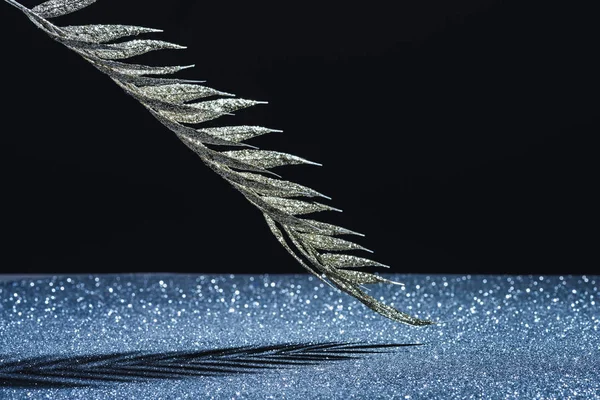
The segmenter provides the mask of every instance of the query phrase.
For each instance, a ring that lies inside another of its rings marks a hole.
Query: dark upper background
[[[279,169],[282,175],[333,197],[332,205],[346,210],[343,214],[322,214],[323,219],[368,234],[359,242],[376,251],[374,258],[392,266],[391,272],[502,273],[598,273],[597,226],[590,221],[599,199],[592,196],[598,181],[592,102],[586,98],[592,74],[591,60],[597,46],[591,42],[591,24],[575,6],[475,0],[369,3],[327,2],[322,4],[197,1],[100,0],[89,8],[55,22],[67,24],[100,23],[136,24],[165,29],[159,37],[189,46],[187,50],[155,53],[135,61],[156,64],[197,64],[180,76],[207,80],[208,85],[243,97],[271,102],[216,121],[222,124],[256,124],[286,130],[251,142],[263,148],[289,152],[323,163],[324,167],[297,166]],[[0,2],[2,49],[2,205],[0,273],[165,271],[196,272],[304,272],[270,234],[259,213],[144,110],[100,73],[39,31],[15,9]]]

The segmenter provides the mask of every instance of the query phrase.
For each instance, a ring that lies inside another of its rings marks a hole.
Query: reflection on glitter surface
[[[224,275],[120,275],[112,276],[69,276],[0,282],[0,364],[38,357],[72,357],[133,352],[156,353],[179,352],[200,352],[208,349],[293,343],[355,342],[368,344],[397,343],[425,343],[421,346],[338,362],[287,369],[276,369],[258,374],[242,374],[144,382],[122,382],[96,387],[36,388],[0,387],[0,399],[41,398],[67,399],[88,398],[351,398],[462,398],[470,396],[491,398],[600,398],[600,317],[598,303],[600,277],[516,276],[461,276],[389,275],[391,279],[404,282],[406,286],[372,286],[370,294],[383,297],[416,315],[441,322],[421,329],[402,325],[378,316],[352,298],[334,291],[315,278],[304,275],[238,276]]]

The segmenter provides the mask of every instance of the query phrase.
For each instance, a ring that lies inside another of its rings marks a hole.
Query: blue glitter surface
[[[419,328],[402,325],[379,316],[351,298],[306,275],[115,275],[107,276],[60,276],[0,281],[0,399],[131,399],[276,398],[372,399],[381,398],[418,399],[491,398],[564,399],[569,398],[600,399],[600,276],[490,276],[390,275],[385,277],[406,283],[405,287],[381,285],[372,286],[369,294],[386,299],[391,304],[411,314],[440,322],[436,325]],[[356,353],[357,357],[329,362],[266,369],[258,373],[228,373],[212,376],[180,377],[104,383],[69,387],[41,387],[12,385],[10,369],[40,357],[73,357],[141,351],[147,353],[189,352],[245,346],[270,346],[295,343],[327,343],[331,342],[369,344],[424,344],[420,346],[396,347],[382,353]]]

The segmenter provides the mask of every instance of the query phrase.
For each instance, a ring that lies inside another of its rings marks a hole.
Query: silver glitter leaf
[[[189,105],[198,109],[203,110],[215,112],[220,114],[231,113],[235,111],[250,107],[255,105],[266,104],[266,102],[242,99],[228,99],[219,99],[215,100],[205,101],[194,103],[189,104]]]
[[[83,50],[72,49],[93,65],[97,69],[110,77],[115,83],[128,84],[132,84],[139,88],[142,87],[160,85],[187,84],[192,83],[194,84],[202,82],[200,81],[183,79],[150,77],[142,76],[146,70],[156,68],[170,68],[168,67],[153,67],[142,65],[124,63],[118,61],[101,59],[90,53]],[[189,68],[194,66],[176,66],[178,70]],[[137,70],[142,70],[142,73],[138,73]]]
[[[307,164],[316,165],[321,165],[296,156],[285,153],[265,150],[237,150],[235,151],[230,151],[223,153],[231,157],[237,159],[246,163],[267,169],[287,165]]]
[[[183,70],[188,69],[193,67],[193,65],[183,66],[149,66],[129,64],[123,64],[123,66],[113,66],[112,68],[116,71],[122,74],[138,76],[145,75],[163,75],[172,74]]]
[[[61,27],[62,31],[64,32],[72,39],[84,42],[95,43],[103,43],[126,37],[136,36],[140,34],[161,32],[163,30],[136,26],[124,25],[84,25],[80,26],[69,26]]]
[[[220,100],[206,101],[196,103],[186,104],[189,110],[184,112],[179,112],[167,111],[161,112],[162,115],[174,121],[191,124],[197,124],[211,120],[230,113],[234,111],[262,103],[262,102],[240,99],[218,99]]]
[[[218,173],[223,176],[222,169],[218,169],[215,165],[219,165],[246,171],[261,172],[269,173],[270,172],[262,168],[251,165],[239,160],[229,157],[221,152],[215,151],[206,147],[203,143],[196,139],[189,138],[182,135],[178,135],[182,142],[195,152],[214,170]]]
[[[170,85],[150,86],[138,88],[139,93],[147,97],[162,100],[169,102],[178,104],[211,96],[233,96],[233,95],[204,86],[191,84],[174,84]]]
[[[114,81],[130,95],[135,98],[148,108],[158,112],[167,111],[171,113],[194,114],[198,112],[197,109],[189,105],[172,103],[164,100],[151,98],[141,95],[137,87],[133,85],[121,82],[117,79]]]
[[[380,267],[389,267],[384,264],[368,259],[351,255],[343,254],[328,253],[320,254],[320,259],[324,264],[334,268],[346,268],[365,267],[369,266]]]
[[[167,49],[184,49],[187,47],[160,40],[133,40],[127,42],[111,44],[102,49],[90,50],[93,54],[100,58],[112,60],[117,59],[124,59],[144,54],[153,51]]]
[[[187,69],[192,68],[196,65],[174,66],[151,66],[127,63],[113,60],[106,60],[91,56],[88,54],[83,57],[95,65],[99,65],[109,74],[119,74],[119,76],[128,75],[140,76],[143,75],[159,75],[172,74]]]
[[[342,211],[333,207],[315,202],[309,202],[277,197],[263,196],[262,199],[274,207],[290,215],[299,215],[325,211]]]
[[[160,114],[169,119],[173,121],[184,123],[193,124],[198,124],[212,120],[224,115],[223,113],[220,113],[203,110],[198,110],[193,113],[183,112],[176,112],[161,110]]]
[[[33,8],[31,11],[43,18],[53,18],[75,12],[88,6],[96,2],[96,0],[49,0]]]
[[[198,129],[197,131],[234,142],[238,143],[255,137],[274,132],[281,132],[283,131],[256,126],[224,126],[226,127],[221,127]]]
[[[249,188],[262,195],[288,198],[293,197],[322,197],[330,200],[330,198],[312,189],[296,183],[283,180],[266,177],[262,175],[245,172],[239,172],[223,168],[219,168],[219,174],[229,181],[234,182]]]
[[[335,251],[341,251],[360,250],[364,251],[371,252],[371,251],[355,243],[339,238],[330,236],[306,233],[302,233],[304,234],[300,234],[304,241],[309,244],[313,247],[320,250]]]
[[[240,173],[238,174],[249,180],[247,184],[252,185],[253,182],[262,184],[264,186],[255,188],[260,194],[287,198],[290,197],[320,197],[328,199],[330,198],[317,191],[302,185],[288,181],[266,177],[262,175],[247,173]]]
[[[319,229],[319,233],[327,235],[351,235],[364,236],[363,234],[355,232],[345,228],[315,220],[310,220],[311,225]],[[310,233],[315,233],[312,231],[307,231]],[[305,230],[301,232],[306,232]]]
[[[263,172],[267,173],[267,171],[262,168],[251,165],[227,156],[220,152],[210,150],[210,152],[205,156],[207,160],[233,168],[245,171]]]
[[[137,74],[132,74],[120,72],[120,70],[104,65],[98,61],[99,59],[95,60],[88,55],[83,56],[94,65],[97,69],[111,77],[116,82],[127,83],[132,84],[138,87],[142,87],[158,85],[167,85],[180,83],[185,84],[190,83],[193,81],[181,79],[167,78],[162,78],[141,76]]]

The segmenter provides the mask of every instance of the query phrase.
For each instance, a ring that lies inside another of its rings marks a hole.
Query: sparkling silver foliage
[[[237,143],[272,132],[280,132],[282,131],[256,126],[225,126],[227,127],[222,127],[199,129],[198,132],[206,133],[212,136],[216,136]]]
[[[157,50],[186,48],[179,45],[158,40],[113,41],[146,33],[161,32],[157,29],[124,25],[57,26],[46,19],[71,13],[91,5],[96,0],[51,0],[29,9],[14,0],[4,1],[21,10],[35,25],[54,39],[80,55],[100,71],[106,74],[128,94],[135,98],[165,126],[172,131],[212,169],[238,190],[263,213],[269,227],[280,243],[303,267],[329,284],[355,297],[376,312],[390,319],[412,325],[428,325],[432,323],[403,313],[365,293],[362,285],[376,283],[395,283],[370,273],[351,270],[346,268],[384,265],[368,259],[335,252],[367,249],[355,243],[335,237],[341,235],[362,235],[341,227],[298,216],[324,211],[341,211],[329,206],[300,198],[327,197],[312,189],[281,179],[269,169],[279,166],[301,164],[321,165],[293,155],[268,150],[248,149],[223,151],[210,148],[210,145],[252,147],[242,141],[277,130],[254,126],[233,126],[198,129],[183,124],[199,124],[263,102],[233,98],[231,94],[215,90],[201,85],[197,82],[173,78],[158,78],[145,75],[165,75],[177,72],[190,66],[151,66],[132,64],[118,61]],[[213,100],[196,101],[212,96],[226,97]]]
[[[325,253],[320,256],[321,262],[329,266],[336,268],[344,268],[365,267],[370,266],[387,267],[386,265],[364,258],[351,255],[343,254]]]
[[[90,5],[96,2],[96,0],[49,0],[33,8],[32,11],[42,18],[52,18],[68,14],[77,11]]]
[[[133,40],[126,42],[113,44],[94,46],[90,46],[89,50],[98,57],[104,59],[125,59],[144,54],[152,51],[166,49],[185,49],[185,47],[175,44],[158,40]]]
[[[355,243],[331,236],[312,234],[302,234],[301,236],[303,241],[308,243],[317,249],[323,250],[338,251],[361,250],[371,252],[373,252]]]
[[[237,150],[235,151],[230,151],[224,152],[224,154],[252,165],[267,169],[285,165],[308,164],[319,165],[315,163],[293,155],[273,151],[261,150]]]
[[[162,30],[135,26],[123,25],[85,25],[81,26],[69,26],[61,27],[61,29],[69,34],[69,36],[74,37],[78,40],[93,43],[103,43],[126,37],[147,33],[162,32]]]
[[[204,86],[189,84],[174,84],[170,85],[148,86],[135,89],[143,96],[176,104],[181,104],[190,101],[192,101],[211,96],[231,96],[233,95]]]
[[[268,203],[276,208],[291,215],[300,215],[324,211],[335,211],[342,212],[340,210],[330,206],[315,202],[308,202],[300,200],[296,200],[285,198],[265,196],[262,198]]]

